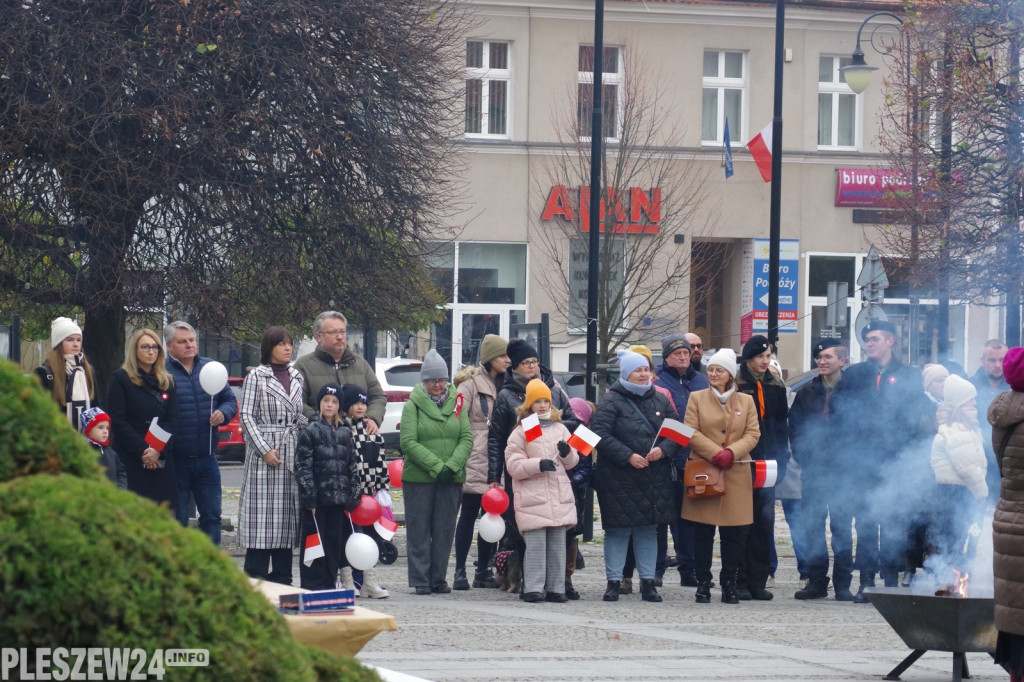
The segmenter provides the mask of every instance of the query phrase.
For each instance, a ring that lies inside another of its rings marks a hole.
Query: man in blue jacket
[[[178,397],[178,430],[175,434],[175,466],[178,493],[177,518],[182,525],[187,527],[189,519],[189,496],[194,497],[199,516],[199,528],[216,544],[220,544],[221,530],[221,478],[215,452],[218,441],[217,427],[231,420],[237,412],[238,405],[234,394],[227,384],[212,400],[199,383],[201,370],[212,359],[198,356],[196,333],[192,326],[182,321],[173,321],[164,328],[164,338],[167,349],[166,367],[174,380]]]
[[[692,346],[688,338],[693,335],[670,334],[662,339],[662,364],[657,371],[655,385],[663,387],[669,391],[680,420],[684,419],[689,396],[691,392],[706,389],[710,386],[706,375],[700,373],[691,361]],[[681,519],[677,520],[668,526],[672,532],[673,542],[678,562],[681,586],[697,586],[693,554],[694,532],[692,523]],[[679,474],[675,487],[676,496],[675,505],[681,511],[683,497],[682,470],[688,457],[688,448],[681,448],[676,459],[676,464]]]

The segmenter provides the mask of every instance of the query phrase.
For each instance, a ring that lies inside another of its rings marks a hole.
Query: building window
[[[466,81],[465,132],[467,137],[509,137],[509,103],[511,74],[510,65],[510,44],[506,42],[468,41],[466,51]]]
[[[730,123],[730,135],[734,141],[746,139],[746,130],[743,118],[747,68],[745,52],[705,50],[703,60],[702,123],[702,143],[710,145],[724,145],[724,132],[726,117]]]
[[[839,69],[850,64],[850,57],[822,56],[819,59],[818,96],[818,148],[856,149],[857,141],[857,97],[845,82],[845,76]]]
[[[620,101],[622,91],[623,75],[621,50],[617,47],[604,47],[603,52],[602,75],[602,125],[604,137],[611,140],[618,140]],[[578,137],[587,138],[591,137],[593,100],[594,46],[580,45],[578,56]]]

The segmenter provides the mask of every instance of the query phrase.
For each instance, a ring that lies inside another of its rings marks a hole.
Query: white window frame
[[[604,71],[602,75],[602,91],[607,86],[612,85],[616,86],[615,110],[616,114],[616,123],[613,136],[604,138],[606,142],[617,143],[620,138],[622,125],[624,70],[624,51],[621,46],[611,45],[605,45],[604,50],[614,49],[617,53],[617,71],[613,72]],[[587,85],[594,86],[593,71],[578,71],[577,85]],[[580,141],[591,141],[591,135],[580,135]],[[588,43],[583,43],[578,47],[594,47]],[[602,127],[606,124],[602,118]],[[579,51],[577,49],[577,65]],[[602,107],[605,101],[602,97]],[[579,89],[577,86],[577,99]]]
[[[731,49],[704,49],[701,53],[701,70],[703,74],[703,63],[704,55],[710,52],[718,54],[718,75],[713,77],[702,76],[701,102],[704,89],[717,89],[716,140],[703,140],[703,119],[701,123],[701,146],[724,147],[724,135],[725,115],[724,98],[726,90],[737,90],[741,91],[740,115],[739,128],[736,122],[731,122],[730,131],[730,143],[735,146],[737,142],[747,141],[747,104],[749,100],[749,57],[747,51]],[[739,79],[724,76],[725,66],[724,56],[728,53],[739,53],[742,57],[742,75]]]
[[[467,45],[474,42],[482,43],[482,67],[465,67],[465,80],[482,80],[481,95],[481,133],[476,133],[463,132],[465,139],[511,139],[513,127],[513,87],[512,74],[513,46],[511,41],[500,41],[471,39],[466,41]],[[504,81],[506,85],[506,133],[502,134],[487,132],[489,128],[489,113],[490,81]],[[489,67],[490,46],[497,43],[504,44],[507,49],[507,61],[510,68],[504,69],[493,69]],[[464,99],[464,116],[467,104]]]
[[[832,62],[832,82],[818,82],[818,96],[815,100],[816,110],[820,106],[818,103],[821,95],[830,95],[832,102],[830,129],[830,144],[817,144],[817,150],[828,150],[859,151],[862,145],[863,97],[853,92],[849,85],[841,81],[840,64],[843,59],[849,60],[849,56],[843,56],[822,54],[819,58],[819,66],[815,71],[820,72],[820,58],[830,58]],[[838,145],[839,129],[839,100],[842,95],[849,95],[854,97],[854,145]],[[820,117],[820,112],[816,111],[815,122],[816,120],[815,134],[816,142],[820,137],[820,132],[817,127]]]

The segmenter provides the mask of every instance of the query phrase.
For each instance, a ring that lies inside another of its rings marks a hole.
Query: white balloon
[[[499,515],[491,513],[485,513],[479,523],[479,534],[482,539],[487,542],[495,543],[502,539],[506,530],[505,520]]]
[[[216,361],[212,361],[203,366],[200,373],[200,383],[203,389],[208,395],[213,396],[217,395],[227,385],[228,375],[227,368],[221,363]]]
[[[352,568],[359,570],[367,570],[375,566],[379,559],[379,549],[375,541],[367,535],[363,533],[354,533],[349,538],[346,543],[345,551],[348,561]]]

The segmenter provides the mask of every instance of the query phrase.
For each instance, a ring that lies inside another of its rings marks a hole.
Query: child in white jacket
[[[988,492],[986,481],[987,462],[977,412],[976,400],[977,390],[969,381],[952,374],[944,382],[943,399],[938,408],[938,432],[932,443],[931,466],[940,489],[938,499],[942,501],[936,511],[932,537],[938,554],[948,561],[966,566],[974,557],[964,556],[964,548],[977,544],[967,542],[972,526],[976,526],[982,515]]]
[[[524,403],[517,409],[519,423],[507,440],[506,467],[514,482],[514,506],[517,524],[526,544],[523,566],[525,602],[547,601],[560,603],[568,601],[565,594],[566,530],[576,525],[575,499],[567,472],[578,464],[578,453],[566,443],[571,434],[560,421],[561,412],[552,407],[550,389],[542,380],[534,379],[527,384]],[[539,416],[541,432],[539,437],[529,442],[522,423],[531,413]]]

